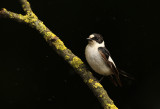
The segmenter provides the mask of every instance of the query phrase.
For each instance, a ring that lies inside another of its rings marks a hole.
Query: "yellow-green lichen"
[[[25,6],[23,3],[22,7],[24,8]]]
[[[31,5],[30,4],[27,0],[27,5]]]
[[[95,88],[101,87],[99,88],[103,87],[101,84],[96,82],[93,86]]]
[[[29,19],[29,23],[32,23],[37,21],[39,19],[35,16]],[[43,22],[42,21],[42,23],[43,23]]]
[[[65,57],[65,60],[69,60],[70,58],[67,54]]]
[[[47,32],[46,31],[45,36],[52,36],[53,39],[56,35],[51,32]]]
[[[51,32],[46,32],[44,33],[44,37],[46,40],[50,40],[55,38],[57,36]]]
[[[32,13],[28,13],[27,15],[18,14],[18,18],[25,22],[26,23],[32,24],[33,26],[33,23],[37,21],[38,19],[38,18],[35,14],[31,12]],[[9,16],[12,18],[12,15]],[[34,25],[34,26],[35,26],[36,25]]]
[[[21,14],[18,14],[18,18],[21,20],[24,20],[26,17]]]
[[[88,83],[92,83],[93,81],[93,79],[89,79],[88,82]]]
[[[82,72],[82,69],[81,68],[77,69],[81,72]]]
[[[61,50],[62,50],[62,51],[67,49],[64,44],[60,39],[57,39],[57,40],[53,42],[56,48],[56,49]]]
[[[106,99],[106,96],[104,92],[102,92],[98,97],[102,98],[103,96],[103,99]]]
[[[28,16],[26,14],[24,17],[23,15],[23,19],[25,23],[29,23],[30,22]]]
[[[7,11],[7,9],[6,8],[2,8],[3,11]]]
[[[107,105],[107,109],[119,109],[113,104],[105,104]]]
[[[9,14],[9,18],[11,18],[11,19],[15,17],[11,14]]]
[[[70,60],[70,64],[75,68],[79,68],[80,65],[83,64],[83,63],[80,58],[76,57],[75,56],[71,62]]]
[[[44,22],[40,22],[36,24],[36,29],[39,30],[40,33],[44,32],[46,30],[46,26],[42,23]]]
[[[101,94],[98,96],[101,98],[104,96]]]
[[[28,10],[24,7],[27,6],[23,4],[22,7],[24,11],[26,11]]]

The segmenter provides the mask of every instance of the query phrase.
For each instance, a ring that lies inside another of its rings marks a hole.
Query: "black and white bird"
[[[109,52],[105,46],[105,44],[103,38],[100,34],[94,33],[90,35],[88,39],[87,37],[88,42],[88,46],[87,44],[85,51],[85,56],[88,63],[93,70],[97,73],[101,75],[108,76],[116,86],[122,86],[119,76],[119,72],[114,62],[111,57],[110,53]]]

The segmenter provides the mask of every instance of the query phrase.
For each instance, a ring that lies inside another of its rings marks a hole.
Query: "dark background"
[[[84,50],[87,43],[86,38],[92,33],[98,33],[102,34],[105,40],[107,48],[108,48],[117,66],[135,77],[135,80],[130,80],[121,76],[122,83],[124,84],[122,88],[116,87],[105,78],[101,82],[104,87],[107,91],[109,95],[114,101],[117,107],[121,109],[160,109],[160,89],[159,85],[160,81],[159,62],[158,58],[159,56],[159,18],[158,3],[151,0],[139,0],[135,1],[121,0],[73,0],[28,0],[31,3],[32,9],[39,18],[39,19],[43,21],[45,25],[64,41],[65,45],[70,49],[85,62],[86,62],[84,55]],[[40,107],[48,109],[62,109],[66,108],[75,109],[82,109],[86,108],[93,109],[102,109],[97,99],[82,80],[67,63],[52,50],[42,37],[36,30],[29,27],[27,25],[18,23],[9,19],[0,19],[0,109],[29,108],[36,108]],[[24,14],[18,1],[12,0],[1,0],[0,4],[0,8],[6,8],[11,11]],[[101,77],[93,72],[98,79]]]

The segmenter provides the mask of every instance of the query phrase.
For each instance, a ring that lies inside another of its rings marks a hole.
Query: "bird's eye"
[[[97,41],[99,39],[97,37],[93,37],[93,40]]]

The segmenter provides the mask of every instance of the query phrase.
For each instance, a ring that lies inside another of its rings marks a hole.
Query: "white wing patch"
[[[115,68],[116,66],[113,60],[112,60],[111,56],[109,56],[108,61],[112,62],[114,64]]]

